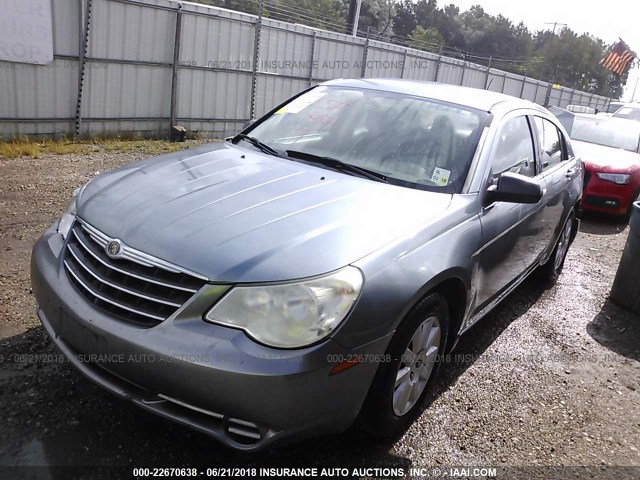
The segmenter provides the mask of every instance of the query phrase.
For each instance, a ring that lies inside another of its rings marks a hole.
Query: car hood
[[[451,195],[398,187],[260,153],[224,142],[175,153],[137,163],[99,176],[86,186],[79,203],[78,216],[106,234],[144,252],[206,276],[213,281],[238,282],[276,281],[314,276],[340,268],[369,254],[401,236],[414,232],[442,214],[451,203]]]
[[[615,148],[584,142],[573,140],[572,145],[576,152],[582,159],[587,164],[597,171],[613,173],[629,173],[640,169],[640,154],[621,149]]]

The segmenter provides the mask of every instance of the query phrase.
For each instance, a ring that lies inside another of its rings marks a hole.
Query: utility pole
[[[611,103],[614,92],[614,82],[620,78],[618,75],[613,72],[609,74],[607,84],[608,82],[609,90],[606,102],[605,107],[608,111],[608,109]]]
[[[632,95],[632,96],[630,101],[633,102],[635,101],[635,98],[636,92],[640,78],[639,76],[636,80]]]
[[[556,81],[557,65],[553,66],[551,80],[548,84],[544,102],[544,107],[548,107],[551,95],[552,86]],[[565,23],[561,23],[556,21],[554,22],[545,22],[545,25],[553,25],[552,36],[549,43],[552,44],[555,38],[555,32],[558,25],[564,26],[568,25]],[[546,64],[546,58],[545,61]]]
[[[561,23],[556,21],[554,22],[545,22],[545,25],[553,25],[552,35],[556,36],[555,35],[555,31],[558,25],[563,26],[567,26],[567,24],[565,23]]]
[[[353,24],[352,36],[356,37],[357,36],[357,32],[361,8],[362,0],[356,0],[357,3],[356,8]]]

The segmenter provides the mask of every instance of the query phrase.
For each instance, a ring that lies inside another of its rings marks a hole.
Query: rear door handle
[[[565,175],[568,179],[569,178],[573,177],[576,171],[573,169],[568,169]]]

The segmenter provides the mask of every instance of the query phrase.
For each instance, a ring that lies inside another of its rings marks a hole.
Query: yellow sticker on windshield
[[[437,167],[434,170],[431,180],[434,183],[438,185],[445,186],[448,184],[451,173],[452,172],[443,168]]]

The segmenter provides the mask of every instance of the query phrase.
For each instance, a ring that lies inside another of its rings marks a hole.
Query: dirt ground
[[[30,248],[38,236],[65,208],[72,191],[96,174],[146,156],[143,152],[104,152],[87,155],[44,155],[38,159],[0,159],[0,465],[115,465],[148,466],[206,465],[211,466],[395,466],[410,467],[444,465],[517,466],[640,466],[640,318],[624,312],[607,299],[628,231],[625,225],[598,218],[586,218],[568,256],[564,272],[557,286],[545,290],[534,280],[527,280],[502,304],[463,338],[442,373],[431,399],[431,405],[401,439],[386,443],[376,442],[354,430],[336,436],[310,440],[278,450],[249,455],[228,450],[210,438],[149,414],[93,385],[60,358],[38,323],[29,277]],[[108,471],[91,478],[114,478]]]

